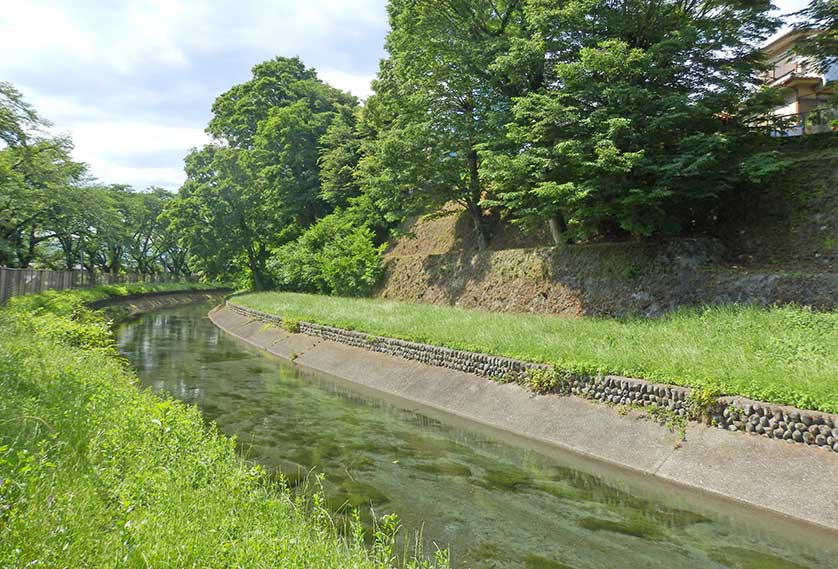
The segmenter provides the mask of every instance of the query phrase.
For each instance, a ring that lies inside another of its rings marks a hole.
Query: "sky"
[[[191,148],[201,146],[210,140],[204,132],[214,98],[234,85],[249,80],[251,66],[276,56],[300,56],[306,65],[316,68],[320,78],[363,99],[370,93],[369,85],[384,54],[383,45],[388,26],[384,0],[10,0],[0,12],[0,81],[10,81],[37,110],[54,124],[54,131],[69,134],[75,143],[74,159],[88,163],[92,175],[104,183],[127,183],[140,190],[154,185],[175,191],[184,180],[183,158]],[[774,0],[783,14],[802,8],[807,0]]]

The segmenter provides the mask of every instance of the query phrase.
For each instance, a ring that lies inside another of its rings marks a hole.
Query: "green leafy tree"
[[[0,185],[0,265],[19,267],[37,266],[70,269],[82,268],[113,273],[134,270],[148,274],[166,270],[180,274],[188,273],[187,252],[177,244],[161,217],[164,205],[173,195],[159,188],[152,188],[147,192],[137,192],[125,185],[102,186],[91,179],[84,164],[71,160],[73,145],[69,137],[47,135],[50,123],[41,117],[9,83],[0,83]]]
[[[132,263],[135,270],[142,274],[153,274],[159,272],[164,268],[161,260],[171,245],[171,241],[167,235],[167,228],[162,214],[166,205],[174,196],[171,192],[157,187],[153,187],[144,192],[131,192],[126,197],[126,216],[130,234],[126,247],[126,252]]]
[[[85,244],[86,266],[91,270],[98,270],[106,273],[117,274],[123,271],[128,260],[128,252],[131,242],[134,221],[131,217],[131,203],[133,195],[131,188],[125,185],[114,185],[105,187],[95,187],[87,189],[88,195],[86,199],[96,205],[89,212],[90,224],[87,230],[88,236]]]
[[[535,31],[525,50],[540,46],[544,59],[544,87],[516,100],[509,136],[515,144],[515,152],[494,157],[492,177],[497,198],[489,203],[507,208],[513,221],[530,226],[550,220],[556,242],[566,239],[562,234],[568,226],[578,235],[620,235],[647,236],[657,233],[675,233],[701,216],[740,180],[754,125],[765,119],[774,99],[765,93],[754,94],[761,66],[757,46],[778,24],[769,14],[771,2],[622,0],[615,2],[572,0],[561,3],[534,0],[527,4],[527,19]]]
[[[355,174],[361,155],[362,136],[358,129],[359,117],[363,115],[360,107],[353,112],[345,106],[334,118],[319,141],[318,164],[320,168],[320,198],[335,207],[348,205],[350,199],[360,194],[360,188]]]
[[[9,147],[16,147],[25,146],[46,127],[51,126],[46,120],[39,116],[35,109],[23,99],[22,95],[12,84],[5,82],[0,82],[0,139]]]
[[[72,146],[68,139],[56,138],[28,142],[26,146],[8,147],[0,151],[0,207],[4,213],[0,220],[0,237],[8,256],[0,262],[13,266],[26,267],[35,259],[39,245],[54,238],[55,234],[52,228],[56,216],[66,209],[78,207],[73,194],[87,178],[85,165],[72,160],[70,153]]]
[[[386,45],[390,57],[382,66],[374,86],[375,94],[368,102],[365,113],[376,136],[365,146],[358,171],[363,187],[393,211],[431,210],[446,202],[454,201],[463,205],[472,217],[479,247],[486,248],[489,238],[489,227],[481,201],[486,190],[481,173],[484,149],[503,142],[502,129],[509,106],[512,85],[492,69],[493,60],[509,49],[510,31],[521,23],[520,1],[435,0],[426,2],[392,0],[388,6],[392,31],[388,35]]]
[[[194,266],[210,276],[245,273],[258,290],[271,285],[266,265],[271,249],[291,240],[333,208],[321,197],[319,157],[320,141],[336,117],[351,112],[358,102],[355,98],[323,83],[299,59],[279,57],[253,67],[252,79],[225,92],[216,99],[207,131],[216,139],[216,143],[192,152],[186,159],[187,179],[176,200],[166,206],[165,220],[179,237],[178,243],[189,249]]]
[[[112,200],[104,188],[92,186],[74,186],[65,188],[61,193],[62,200],[51,207],[47,223],[52,237],[58,245],[62,254],[62,268],[68,270],[81,268],[111,272],[110,261],[120,267],[121,261],[113,259],[107,249],[112,244],[110,233],[118,231],[119,219]]]
[[[66,203],[66,189],[76,186],[85,179],[86,169],[84,165],[71,159],[72,142],[66,137],[48,137],[45,132],[50,123],[38,115],[34,108],[25,102],[20,92],[8,83],[0,83],[0,140],[5,145],[0,151],[0,245],[0,265],[28,267],[37,255],[39,245],[54,238],[48,226],[51,213]]]
[[[209,277],[218,277],[247,271],[257,289],[264,289],[270,284],[265,264],[269,256],[270,247],[283,228],[278,225],[281,221],[270,201],[266,200],[263,186],[254,179],[246,153],[237,149],[209,145],[199,150],[193,150],[185,159],[186,181],[179,191],[178,197],[167,204],[163,215],[169,229],[178,235],[180,245],[190,251],[196,268]]]

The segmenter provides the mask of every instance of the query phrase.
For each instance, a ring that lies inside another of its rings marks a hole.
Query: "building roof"
[[[807,32],[796,30],[790,30],[763,46],[760,50],[766,53],[780,52],[794,44],[797,39],[805,35],[813,35],[818,32],[807,31]]]

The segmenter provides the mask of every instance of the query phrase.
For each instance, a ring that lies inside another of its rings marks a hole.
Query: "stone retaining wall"
[[[735,397],[719,397],[714,403],[700,410],[705,420],[719,428],[809,445],[832,451],[838,452],[838,416]],[[433,366],[448,368],[496,380],[513,380],[536,370],[551,370],[550,366],[480,353],[459,350],[379,336],[307,322],[299,322],[294,327],[296,332],[367,350],[395,356]],[[638,379],[615,376],[568,375],[562,377],[563,384],[559,391],[606,403],[665,409],[674,416],[694,418],[695,411],[689,388],[653,383]],[[282,326],[282,318],[227,301],[226,305],[232,311],[242,315]]]

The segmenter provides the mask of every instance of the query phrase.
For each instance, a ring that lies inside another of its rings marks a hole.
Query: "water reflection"
[[[149,315],[124,325],[119,332],[119,348],[134,364],[144,384],[200,406],[207,419],[215,421],[224,432],[238,437],[242,451],[274,472],[283,473],[294,486],[312,471],[326,473],[327,502],[339,518],[350,507],[358,507],[368,523],[371,509],[377,514],[397,512],[408,529],[422,529],[424,542],[449,546],[456,567],[601,568],[704,568],[765,569],[833,566],[835,551],[823,544],[756,527],[735,516],[696,511],[665,487],[638,495],[619,478],[584,472],[568,465],[572,462],[503,443],[496,438],[367,398],[324,377],[302,377],[295,369],[248,350],[228,338],[206,319],[207,305],[195,305]]]

